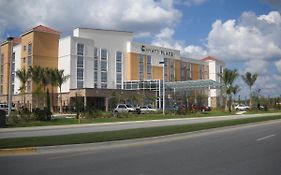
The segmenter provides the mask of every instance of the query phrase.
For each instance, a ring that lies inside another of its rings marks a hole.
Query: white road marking
[[[275,136],[275,134],[271,134],[273,135],[269,135],[261,138],[256,139],[256,141],[261,141]]]

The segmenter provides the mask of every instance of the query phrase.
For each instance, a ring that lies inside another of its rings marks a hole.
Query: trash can
[[[4,110],[0,110],[0,127],[5,127],[6,123],[6,112]]]

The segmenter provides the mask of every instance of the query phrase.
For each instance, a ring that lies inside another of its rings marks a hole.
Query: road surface
[[[140,121],[120,122],[110,123],[88,124],[67,125],[59,126],[51,126],[33,127],[11,128],[0,128],[0,139],[5,138],[25,137],[38,136],[43,136],[62,135],[71,134],[84,133],[95,132],[112,131],[128,129],[143,128],[154,127],[174,125],[181,125],[186,124],[201,123],[217,121],[236,119],[247,118],[251,118],[274,115],[281,115],[281,113],[269,113],[267,114],[260,114],[238,115],[222,116],[195,118],[170,119],[160,120]]]
[[[0,168],[1,174],[18,175],[18,174],[25,175],[60,175],[64,174],[71,175],[166,175],[182,175],[186,174],[199,175],[266,175],[281,174],[281,120],[277,120],[262,123],[223,128],[190,134],[183,134],[154,138],[149,141],[146,139],[133,140],[124,145],[120,142],[112,142],[104,145],[103,149],[99,148],[88,151],[27,155],[0,157]]]

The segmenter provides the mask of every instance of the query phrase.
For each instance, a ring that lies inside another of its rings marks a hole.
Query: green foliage
[[[35,118],[36,119],[42,121],[44,121],[51,120],[51,116],[52,114],[49,109],[45,108],[44,109],[36,108],[35,110],[34,108],[33,114]]]

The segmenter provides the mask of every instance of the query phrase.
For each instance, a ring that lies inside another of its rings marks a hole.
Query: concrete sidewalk
[[[134,121],[120,122],[104,123],[82,124],[63,125],[51,126],[22,127],[18,128],[4,128],[0,129],[0,139],[6,138],[27,137],[44,136],[61,135],[82,133],[97,132],[112,131],[128,129],[155,127],[187,124],[202,123],[218,121],[229,120],[234,119],[249,118],[266,116],[270,116],[281,115],[281,113],[265,113],[263,114],[256,114],[240,115],[218,116],[207,117],[195,118],[186,118],[168,119],[156,120]]]

